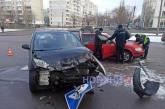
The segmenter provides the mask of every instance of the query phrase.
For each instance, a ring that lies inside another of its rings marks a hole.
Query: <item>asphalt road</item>
[[[35,95],[31,94],[28,87],[28,72],[26,68],[28,56],[28,51],[23,50],[21,47],[22,44],[30,42],[31,36],[30,37],[31,32],[28,34],[20,35],[26,32],[19,32],[17,36],[16,32],[15,35],[10,34],[0,35],[0,109],[17,109],[21,108],[22,109],[68,109],[64,97],[64,93],[68,90],[65,88],[57,92],[45,91]],[[115,86],[108,84],[99,88],[95,88],[95,95],[87,94],[84,98],[81,104],[79,109],[109,109],[107,108],[116,109],[164,109],[165,107],[164,100],[165,102],[165,88],[163,83],[158,93],[154,96],[150,98],[139,99],[137,95],[133,92],[131,83],[127,86]],[[165,60],[165,45],[161,43],[152,43],[150,47],[149,55],[148,59],[145,63],[150,70],[152,70],[151,74],[158,76],[161,81],[165,83],[165,64],[164,66]],[[132,63],[122,65],[116,64],[113,60],[107,60],[102,62],[108,72],[115,74],[120,74],[133,76],[132,75],[135,67],[137,66],[136,61]],[[9,47],[13,49],[14,55],[12,56],[7,56],[7,52]]]

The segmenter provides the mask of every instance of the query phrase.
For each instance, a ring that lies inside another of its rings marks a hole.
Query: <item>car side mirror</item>
[[[26,50],[30,50],[30,46],[28,44],[24,44],[23,43],[22,48]]]

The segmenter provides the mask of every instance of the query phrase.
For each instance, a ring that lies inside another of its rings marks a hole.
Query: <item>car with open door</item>
[[[36,92],[42,89],[57,88],[57,86],[72,83],[70,84],[82,83],[84,77],[97,76],[100,72],[104,74],[105,74],[105,71],[103,67],[99,61],[95,58],[90,50],[82,45],[77,36],[76,36],[70,32],[66,31],[56,30],[50,30],[40,29],[42,30],[37,30],[34,32],[32,36],[31,43],[22,45],[22,48],[28,50],[29,52],[29,65],[28,63],[29,71],[29,87],[31,92]]]
[[[125,45],[124,54],[124,59],[126,62],[130,62],[131,61],[135,58],[138,58],[143,56],[144,55],[144,51],[141,45],[140,45],[133,41],[127,41]],[[107,41],[108,38],[111,37],[110,35],[106,33],[103,33],[100,35],[99,36],[102,41],[102,59],[110,58],[111,57],[116,56],[116,45],[115,41]],[[84,33],[80,36],[82,36],[82,43],[88,48],[95,53],[95,45],[94,40],[95,42],[95,33]]]

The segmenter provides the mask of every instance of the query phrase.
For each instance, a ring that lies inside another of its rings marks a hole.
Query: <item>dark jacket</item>
[[[134,42],[137,42],[139,44],[143,44],[143,39],[140,35],[139,37],[136,37],[136,41]]]
[[[100,40],[99,35],[101,35],[101,33],[98,29],[95,33],[95,45],[98,46],[96,45],[101,45],[101,38]]]
[[[123,46],[126,42],[126,39],[127,41],[130,37],[130,33],[129,35],[128,31],[126,31],[126,30],[122,28],[118,28],[114,33],[112,36],[112,37],[109,38],[109,40],[114,40],[112,39],[117,38],[115,40],[117,45],[119,45]]]
[[[1,29],[4,29],[4,26],[1,26]]]

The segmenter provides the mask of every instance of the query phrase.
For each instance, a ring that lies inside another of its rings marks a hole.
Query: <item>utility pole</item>
[[[62,13],[62,29],[63,27],[63,11]]]
[[[134,6],[133,9],[133,14],[132,23],[134,23],[135,12],[136,10],[136,6]]]
[[[160,9],[158,19],[157,31],[156,35],[158,36],[159,34],[160,23],[160,19],[162,10],[163,0],[161,0]]]

